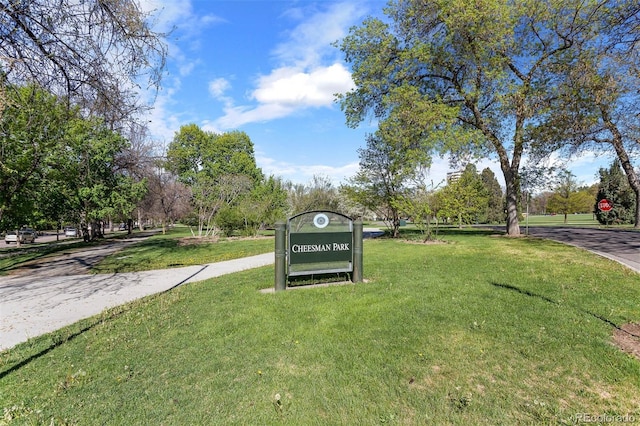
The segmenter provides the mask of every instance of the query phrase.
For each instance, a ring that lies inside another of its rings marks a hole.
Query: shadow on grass
[[[64,244],[65,245],[57,244],[54,246],[47,246],[31,247],[23,249],[17,249],[17,251],[10,253],[4,253],[0,258],[0,275],[22,266],[26,263],[41,259],[71,250],[74,250],[80,247],[87,246],[87,243],[77,242],[78,243]]]
[[[107,320],[115,318],[124,312],[124,310],[118,312],[114,312],[107,317],[101,317],[91,322],[90,322],[79,330],[69,335],[64,337],[57,335],[57,332],[51,333],[50,335],[54,340],[52,344],[36,353],[29,356],[22,360],[17,362],[7,369],[0,372],[0,379],[1,379],[16,371],[47,354],[53,350],[67,342],[71,341],[100,324]],[[13,349],[7,349],[10,351]]]
[[[4,275],[9,272],[15,269],[28,266],[25,264],[61,254],[65,254],[83,249],[95,247],[112,243],[119,240],[145,238],[149,235],[140,233],[131,235],[123,234],[113,234],[106,237],[87,242],[80,239],[70,242],[66,240],[47,243],[43,243],[33,246],[23,247],[16,249],[0,251],[0,275]]]
[[[606,324],[619,331],[634,337],[640,338],[640,336],[623,329],[618,325],[603,316],[587,310],[574,306],[566,305],[562,305],[558,302],[548,297],[525,290],[512,285],[494,282],[490,282],[491,285],[495,287],[515,292],[550,303],[557,306],[566,306],[577,311],[588,315]]]
[[[172,291],[176,288],[182,285],[202,271],[198,270],[191,275],[175,285],[163,291],[123,305],[105,310],[104,312],[98,315],[78,322],[74,325],[68,326],[56,331],[44,335],[36,339],[34,344],[38,344],[38,340],[43,340],[48,336],[52,338],[53,342],[48,346],[34,354],[30,355],[19,361],[14,362],[10,362],[11,366],[5,370],[0,371],[0,380],[12,373],[15,372],[66,343],[70,342],[99,325],[107,321],[115,319],[137,306],[137,302],[144,301],[148,301]],[[65,336],[64,332],[75,326],[81,327],[80,329]],[[11,348],[6,350],[10,357],[12,355],[9,351],[15,350]],[[3,351],[0,355],[6,355]]]

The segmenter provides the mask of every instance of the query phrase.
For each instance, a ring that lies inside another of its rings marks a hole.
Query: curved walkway
[[[163,270],[130,273],[60,276],[35,279],[31,276],[0,277],[0,350],[5,350],[36,336],[54,331],[85,318],[98,314],[107,309],[153,294],[168,290],[183,284],[204,280],[239,271],[273,264],[275,257],[274,252],[260,255],[205,265]]]

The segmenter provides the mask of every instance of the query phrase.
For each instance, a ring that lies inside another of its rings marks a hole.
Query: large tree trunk
[[[520,229],[518,217],[517,198],[517,191],[514,183],[507,183],[506,205],[507,213],[506,233],[510,236],[520,236]]]
[[[503,166],[503,171],[506,187],[506,208],[507,212],[506,223],[506,233],[510,236],[520,236],[520,229],[518,215],[518,188],[517,173],[514,173],[510,167],[504,168]]]
[[[626,152],[622,146],[622,144],[618,147],[614,141],[614,146],[616,146],[616,151],[620,160],[630,186],[634,193],[636,198],[636,208],[634,222],[634,228],[640,228],[640,180]]]
[[[617,126],[610,117],[608,110],[605,105],[600,105],[601,114],[606,127],[613,135],[611,142],[614,148],[627,177],[630,186],[636,197],[636,208],[634,222],[634,228],[640,228],[640,180],[635,170],[623,143],[623,137]]]

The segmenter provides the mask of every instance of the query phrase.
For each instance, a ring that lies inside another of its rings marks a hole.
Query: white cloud
[[[275,57],[283,64],[296,66],[302,68],[315,67],[322,62],[323,56],[339,54],[332,44],[347,35],[348,28],[352,26],[357,19],[365,14],[366,10],[356,2],[352,1],[332,4],[327,10],[318,12],[311,9],[312,6],[307,9],[292,9],[288,15],[295,18],[301,22],[288,34],[288,39],[275,48],[273,52]]]
[[[346,181],[346,179],[352,177],[358,170],[359,165],[357,161],[338,166],[332,166],[313,164],[295,164],[279,161],[269,158],[257,153],[256,158],[256,163],[262,170],[265,175],[273,175],[292,182],[295,184],[308,184],[314,176],[324,176],[328,177],[334,186],[338,186]]]
[[[273,103],[271,104],[264,104],[253,108],[247,107],[228,105],[224,108],[225,115],[212,123],[213,126],[220,129],[230,129],[238,127],[244,124],[258,122],[263,122],[288,116],[296,109],[282,104]]]
[[[170,1],[162,0],[141,0],[140,3],[141,10],[145,13],[150,13],[153,17],[152,24],[155,30],[163,32],[169,32],[173,28],[175,24],[189,17],[192,12],[191,4],[190,0],[174,0]]]
[[[193,14],[192,0],[141,0],[140,5],[142,12],[151,14],[152,18],[151,20],[154,30],[166,33],[170,33],[175,30],[190,36],[197,35],[204,27],[226,22],[224,19],[213,14],[201,15]]]
[[[214,98],[218,99],[222,98],[225,92],[232,87],[229,81],[223,78],[218,78],[209,82],[208,89],[209,87],[209,92]]]
[[[259,87],[253,93],[253,97],[262,104],[279,104],[306,107],[312,106],[316,107],[332,105],[335,93],[342,93],[352,88],[353,84],[349,71],[341,64],[337,63],[330,66],[317,68],[307,72],[303,72],[295,68],[287,67],[277,69],[267,76],[259,77]]]
[[[256,81],[256,88],[251,92],[250,99],[255,100],[258,105],[235,106],[226,99],[225,115],[214,122],[217,128],[229,129],[253,122],[262,122],[292,115],[297,111],[308,108],[332,107],[336,93],[344,93],[354,87],[350,73],[344,65],[335,58],[339,51],[330,45],[345,35],[348,28],[366,12],[353,2],[331,4],[326,11],[310,13],[305,9],[290,10],[289,16],[302,18],[299,23],[288,35],[288,39],[276,47],[273,52],[274,57],[282,64],[268,74],[259,76]]]
[[[251,98],[259,102],[256,107],[242,106],[234,106],[228,101],[225,109],[225,115],[214,122],[218,127],[227,129],[237,127],[247,123],[267,121],[288,116],[298,110],[313,107],[331,107],[336,93],[342,93],[350,89],[353,85],[350,74],[342,64],[334,64],[327,67],[320,67],[308,72],[303,72],[293,68],[280,68],[273,71],[270,75],[259,77],[258,88],[252,92]]]
[[[179,75],[185,77],[183,76],[188,76],[199,62],[200,61],[195,61],[191,62],[184,62],[180,64],[179,69]]]

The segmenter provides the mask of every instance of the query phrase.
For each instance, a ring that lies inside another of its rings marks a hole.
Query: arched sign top
[[[353,220],[349,217],[343,214],[337,212],[318,210],[314,210],[296,214],[288,219],[288,227],[289,233],[309,233],[332,232],[352,232],[353,228]]]

